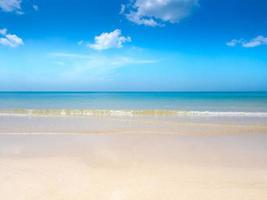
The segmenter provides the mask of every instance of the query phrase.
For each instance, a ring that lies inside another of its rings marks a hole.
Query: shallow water
[[[267,112],[267,93],[261,92],[0,92],[0,110],[28,109],[51,110],[51,109],[66,110],[164,110],[187,111],[199,111],[222,112]]]

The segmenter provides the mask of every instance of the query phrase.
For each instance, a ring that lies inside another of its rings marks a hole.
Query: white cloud
[[[21,9],[21,5],[22,1],[20,0],[0,0],[0,9],[5,12],[14,12],[18,14],[23,14],[22,10]]]
[[[7,33],[7,29],[0,29],[0,35],[6,35]]]
[[[267,45],[267,37],[265,37],[260,35],[248,41],[246,41],[242,39],[236,40],[238,39],[234,39],[226,43],[227,46],[234,47],[238,45],[240,45],[245,48],[251,48],[263,45]]]
[[[182,19],[190,15],[191,11],[194,7],[198,5],[198,0],[135,0],[127,5],[122,4],[120,14],[124,14],[127,18],[129,20],[139,25],[144,25],[153,27],[158,26],[163,26],[166,22],[171,23],[178,23]]]
[[[242,40],[232,39],[232,40],[226,43],[226,45],[230,47],[234,47],[242,42]]]
[[[113,48],[121,48],[125,42],[131,42],[131,38],[130,37],[126,37],[121,34],[121,30],[119,29],[117,29],[112,32],[108,33],[103,33],[97,36],[95,36],[95,42],[92,44],[88,44],[88,47],[97,50],[103,50]]]
[[[14,48],[24,44],[22,39],[16,35],[14,34],[9,34],[7,31],[7,29],[0,29],[0,35],[4,36],[2,37],[0,37],[0,45],[2,45],[12,47]]]
[[[117,55],[83,54],[70,53],[60,52],[55,52],[48,55],[53,59],[56,64],[60,66],[64,66],[64,70],[61,75],[65,79],[63,80],[70,79],[68,80],[81,79],[87,80],[91,79],[106,80],[112,78],[117,69],[127,66],[132,66],[153,64],[158,62],[158,60],[150,59],[145,59],[138,57]]]
[[[260,35],[247,42],[244,42],[242,46],[248,48],[256,47],[259,46],[263,45],[267,45],[267,37],[264,37]]]
[[[143,59],[135,58],[127,56],[107,56],[101,55],[103,56],[97,55],[77,54],[73,53],[56,52],[52,53],[49,55],[55,58],[61,58],[65,60],[74,61],[87,61],[87,63],[91,63],[92,65],[92,67],[101,66],[117,66],[115,67],[121,66],[135,64],[153,64],[158,62],[157,60],[151,59]]]
[[[33,5],[33,9],[36,11],[40,10],[39,9],[39,6],[37,5]]]
[[[77,41],[79,42],[76,44],[81,45],[85,42],[83,40],[79,40],[81,41]]]

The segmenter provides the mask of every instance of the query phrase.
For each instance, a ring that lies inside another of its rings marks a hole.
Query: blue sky
[[[252,91],[267,91],[267,1],[263,0],[149,0],[6,0],[0,0],[0,90],[54,90],[147,91]]]

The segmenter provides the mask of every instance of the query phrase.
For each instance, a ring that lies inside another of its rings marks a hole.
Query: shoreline
[[[96,117],[227,117],[237,117],[260,118],[267,118],[267,112],[261,111],[243,111],[209,110],[211,111],[205,110],[187,110],[165,109],[133,109],[129,110],[125,109],[68,109],[5,109],[0,110],[0,117],[91,117],[95,116]]]
[[[121,117],[105,116],[69,117],[44,117],[40,116],[28,117],[0,116],[0,135],[5,133],[14,134],[74,134],[72,135],[79,134],[81,135],[86,134],[108,134],[106,135],[115,134],[144,134],[189,135],[214,135],[237,134],[255,134],[260,133],[264,134],[267,133],[267,118],[251,118],[243,117],[245,118],[227,117],[222,118],[220,117],[178,117],[162,116],[158,117],[144,116],[133,117],[125,116]]]

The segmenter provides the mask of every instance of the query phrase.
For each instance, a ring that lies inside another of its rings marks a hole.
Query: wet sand
[[[122,134],[167,134],[190,135],[210,135],[241,134],[267,133],[267,118],[231,117],[181,117],[159,116],[139,116],[135,117],[123,116],[119,117],[105,116],[70,117],[40,117],[36,116],[32,117],[22,116],[23,117],[9,116],[0,116],[0,134],[61,134]]]
[[[10,200],[34,200],[39,199],[48,200],[86,200],[90,199],[121,200],[144,200],[148,199],[159,200],[173,199],[182,200],[255,200],[267,200],[267,135],[263,123],[257,121],[253,122],[238,122],[239,126],[232,120],[221,122],[191,120],[186,122],[191,126],[182,126],[186,121],[180,121],[177,126],[172,126],[173,121],[156,120],[141,121],[133,121],[124,123],[106,125],[102,127],[103,133],[101,134],[101,125],[85,131],[84,127],[76,126],[77,130],[84,130],[77,133],[71,131],[64,133],[64,130],[72,126],[67,122],[65,128],[58,126],[42,130],[41,126],[48,125],[43,122],[31,127],[16,120],[16,124],[24,124],[24,128],[19,133],[18,126],[5,130],[2,126],[0,137],[0,189],[1,199]],[[53,120],[45,119],[48,124],[59,124],[60,119]],[[26,119],[30,125],[38,119]],[[111,125],[115,129],[107,135]],[[128,125],[132,131],[124,133]],[[2,124],[7,125],[8,118]],[[86,123],[79,119],[79,123]],[[223,124],[228,126],[225,130]],[[220,131],[216,131],[219,125]],[[153,126],[149,129],[151,122]]]

